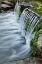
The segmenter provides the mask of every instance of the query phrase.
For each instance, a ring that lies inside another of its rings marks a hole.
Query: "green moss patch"
[[[33,32],[38,31],[41,29],[42,29],[42,20],[35,26],[37,27],[35,27]]]
[[[32,1],[32,5],[35,7],[31,9],[39,14],[42,15],[42,3],[38,1]]]
[[[36,33],[34,37],[30,42],[30,44],[33,49],[31,51],[31,55],[33,56],[37,56],[42,57],[42,49],[39,49],[37,46],[37,41],[40,33],[41,34],[42,33],[42,29],[41,29],[37,32]]]
[[[35,31],[35,36],[34,37],[30,42],[31,47],[33,48],[31,52],[32,57],[33,56],[37,56],[42,57],[42,46],[40,50],[39,47],[38,49],[37,42],[39,35],[40,34],[42,33],[42,22],[39,22],[35,28],[33,34]]]
[[[19,0],[13,0],[14,4],[17,4],[15,3]]]
[[[18,12],[18,16],[20,17],[21,13],[20,9]]]

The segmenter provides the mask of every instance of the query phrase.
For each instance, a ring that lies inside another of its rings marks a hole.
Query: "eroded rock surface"
[[[38,46],[38,48],[41,48],[42,46],[42,34],[40,34],[37,42]]]

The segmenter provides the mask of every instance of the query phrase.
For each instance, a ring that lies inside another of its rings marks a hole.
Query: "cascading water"
[[[20,11],[20,7],[21,8],[18,3],[18,1],[15,6],[14,11],[18,18],[20,16],[18,15]]]
[[[24,24],[27,20],[28,24],[28,28],[26,29],[32,33],[33,30],[35,26],[36,26],[40,19],[40,16],[36,13],[27,8],[23,11],[23,17],[24,17],[22,21],[24,20]]]
[[[34,28],[34,25],[36,25],[39,19],[38,19],[38,16],[36,14],[27,9],[26,9],[22,13],[19,19],[19,21],[17,16],[19,16],[16,13],[19,10],[16,8],[18,4],[16,4],[16,6],[15,6],[15,10],[9,13],[8,11],[7,13],[0,13],[0,63],[7,62],[7,61],[17,60],[17,59],[20,59],[26,57],[30,51],[31,49],[31,47],[30,47],[30,41],[33,36],[31,33],[31,31],[33,31]],[[25,25],[25,21],[27,21],[29,19],[31,20],[27,22],[29,23],[29,27],[27,32],[25,31],[24,26]],[[14,13],[14,14],[13,13]],[[34,15],[35,14],[35,15]],[[33,26],[33,27],[32,26]],[[31,28],[32,27],[32,28]]]

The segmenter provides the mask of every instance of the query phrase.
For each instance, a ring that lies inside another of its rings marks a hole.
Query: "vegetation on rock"
[[[33,33],[35,33],[35,34],[34,38],[30,41],[30,46],[31,44],[32,49],[30,53],[33,57],[34,56],[42,57],[42,46],[41,49],[39,49],[37,43],[39,35],[40,34],[42,33],[42,19],[35,27]],[[42,15],[42,3],[38,1],[32,1],[31,4],[35,7],[33,8],[32,9],[32,10],[40,15]],[[27,31],[28,27],[28,21],[26,21],[25,24],[25,28]],[[24,0],[24,1],[25,1],[26,0]],[[27,0],[26,1],[27,3]]]
[[[31,47],[33,48],[31,52],[32,57],[33,56],[37,56],[42,57],[42,46],[40,50],[39,47],[38,49],[37,42],[39,35],[40,34],[42,33],[42,21],[38,23],[36,27],[35,27],[33,32],[36,32],[34,37],[30,42]]]
[[[32,5],[35,7],[31,9],[39,14],[42,15],[42,3],[38,1],[32,1]]]
[[[16,2],[19,0],[13,0],[13,1],[16,5]]]

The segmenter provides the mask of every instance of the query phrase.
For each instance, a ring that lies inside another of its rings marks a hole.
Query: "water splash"
[[[18,1],[15,6],[14,11],[17,16],[18,18],[19,16],[19,14],[21,6],[20,7]]]

